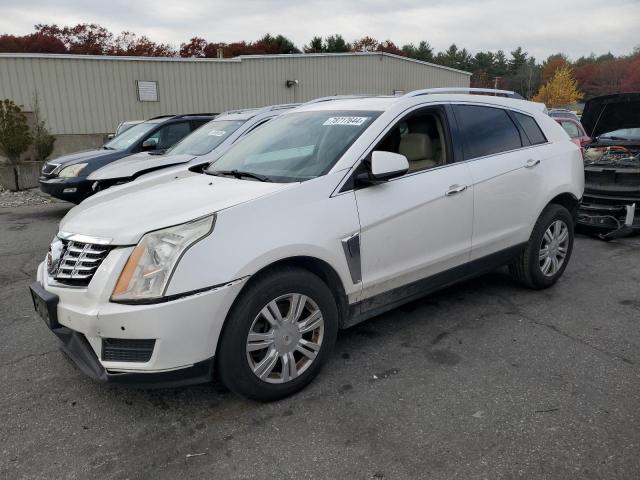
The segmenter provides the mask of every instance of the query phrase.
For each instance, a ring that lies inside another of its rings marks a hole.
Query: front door
[[[356,189],[356,198],[361,226],[360,248],[363,289],[363,299],[372,298],[384,292],[392,302],[412,295],[423,279],[464,266],[468,260],[471,246],[473,214],[473,192],[468,164],[453,162],[452,153],[444,109],[431,107],[413,112],[398,122],[374,149],[403,154],[407,157],[410,167],[406,175],[381,184]]]

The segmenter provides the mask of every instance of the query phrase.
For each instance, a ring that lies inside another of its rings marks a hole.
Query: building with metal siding
[[[35,54],[0,54],[0,99],[9,98],[29,112],[32,108],[34,93],[38,95],[41,111],[51,132],[58,136],[57,153],[102,142],[104,135],[112,132],[121,121],[147,118],[163,114],[198,112],[221,112],[225,110],[304,101],[323,96],[338,94],[384,94],[430,87],[468,87],[471,73],[384,53],[346,53],[342,54],[310,54],[243,56],[230,59],[194,59]],[[146,99],[154,100],[154,85],[157,101],[140,101]],[[139,92],[139,82],[156,82],[142,85]]]

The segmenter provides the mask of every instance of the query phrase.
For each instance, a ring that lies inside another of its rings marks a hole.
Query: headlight
[[[58,175],[60,177],[64,178],[77,177],[84,168],[86,167],[87,163],[79,163],[81,164],[76,164],[68,166],[62,169]]]
[[[146,301],[161,298],[164,294],[168,283],[175,266],[185,251],[192,245],[212,231],[215,220],[215,214],[207,217],[183,224],[145,234],[133,251],[122,271],[111,296],[111,301]]]

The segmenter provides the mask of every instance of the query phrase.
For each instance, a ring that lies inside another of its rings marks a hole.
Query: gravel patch
[[[41,194],[38,189],[33,189],[14,192],[8,191],[0,187],[0,208],[7,208],[21,206],[39,205],[52,203],[54,200]]]

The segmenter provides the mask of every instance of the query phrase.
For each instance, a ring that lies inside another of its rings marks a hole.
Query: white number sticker
[[[322,125],[333,125],[354,126],[360,126],[367,121],[371,117],[329,117]]]
[[[223,136],[226,134],[226,131],[215,130],[211,130],[208,134],[210,136],[222,137]]]

